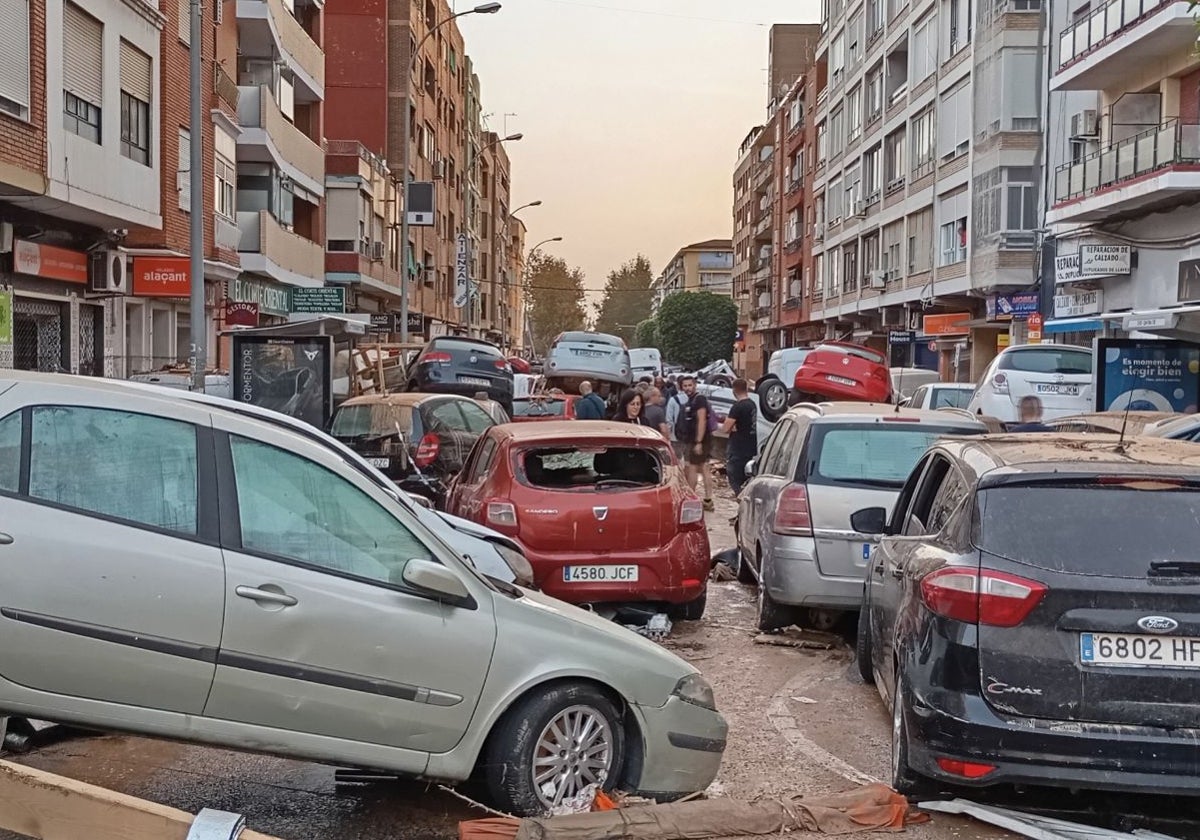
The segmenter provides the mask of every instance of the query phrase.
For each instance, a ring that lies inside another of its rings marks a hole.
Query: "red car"
[[[546,394],[537,394],[529,396],[514,398],[512,422],[520,423],[529,422],[540,422],[570,419],[575,419],[575,403],[578,397],[566,395],[562,396],[554,396]]]
[[[882,353],[860,345],[837,342],[825,342],[816,346],[804,359],[795,376],[794,386],[802,401],[855,401],[887,403],[892,401],[893,389],[887,360]]]
[[[660,603],[674,619],[697,620],[704,612],[711,555],[701,500],[688,488],[669,442],[651,428],[603,421],[581,422],[560,421],[498,425],[481,437],[449,491],[445,510],[453,515],[485,525],[518,541],[533,567],[536,586],[549,595],[574,604]]]

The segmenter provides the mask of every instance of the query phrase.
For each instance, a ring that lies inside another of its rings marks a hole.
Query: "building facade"
[[[677,292],[707,292],[732,298],[734,258],[731,239],[713,239],[688,245],[679,249],[653,283],[654,301],[653,305],[655,312],[665,297]]]
[[[732,244],[734,256],[732,279],[735,301],[738,305],[739,315],[738,339],[735,343],[733,365],[735,369],[749,376],[762,370],[761,331],[750,331],[761,299],[753,293],[753,275],[757,273],[754,244],[760,215],[759,199],[753,183],[762,159],[765,126],[755,126],[743,140],[738,151],[738,158],[733,177],[733,233]]]

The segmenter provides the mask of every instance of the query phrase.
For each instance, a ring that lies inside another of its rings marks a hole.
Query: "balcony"
[[[1053,90],[1109,90],[1120,85],[1143,68],[1148,57],[1187,54],[1196,48],[1196,22],[1189,9],[1189,3],[1175,0],[1109,0],[1084,19],[1072,25],[1060,37],[1059,66],[1050,83]]]
[[[238,226],[241,232],[239,251],[243,270],[268,276],[283,284],[308,287],[324,285],[325,267],[325,253],[322,246],[284,228],[269,211],[239,211]]]
[[[307,190],[317,195],[324,195],[325,160],[322,148],[302,132],[283,115],[270,91],[264,86],[243,86],[239,89],[238,118],[243,131],[238,139],[239,161],[271,162]]]
[[[769,181],[774,169],[774,161],[772,156],[766,160],[759,162],[755,167],[753,173],[753,182],[756,186],[760,186]]]
[[[324,99],[325,59],[323,51],[281,0],[237,0],[237,15],[239,23],[239,53],[248,56],[272,57],[278,52],[313,98]]]
[[[753,309],[751,314],[752,320],[757,321],[764,319],[768,319],[772,313],[772,308],[769,306],[764,307],[760,306]]]
[[[772,220],[772,213],[768,210],[757,220],[754,231],[756,237],[762,236],[770,231]]]
[[[1046,218],[1049,223],[1098,221],[1131,212],[1143,212],[1157,205],[1165,205],[1194,195],[1200,188],[1200,125],[1171,120],[1162,125],[1112,144],[1075,162],[1060,166],[1055,174],[1055,205]]]

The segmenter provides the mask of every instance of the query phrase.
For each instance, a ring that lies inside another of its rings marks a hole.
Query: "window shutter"
[[[71,3],[65,3],[64,11],[64,87],[67,91],[97,107],[103,107],[103,25]]]
[[[148,104],[151,100],[152,84],[151,58],[140,51],[126,41],[122,39],[120,43],[120,56],[121,90],[137,99]]]
[[[190,44],[190,25],[191,7],[190,0],[178,0],[177,4],[178,22],[178,38],[185,44]]]
[[[30,97],[30,55],[29,0],[0,0],[0,77],[0,95],[28,110]]]
[[[190,156],[191,150],[190,133],[186,130],[180,128],[178,138],[178,155],[177,172],[178,206],[181,210],[190,211],[191,189]]]

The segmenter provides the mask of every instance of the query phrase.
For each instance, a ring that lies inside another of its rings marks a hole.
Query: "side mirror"
[[[411,559],[405,566],[401,576],[404,584],[420,592],[442,597],[448,600],[460,602],[470,600],[470,592],[462,581],[453,571],[435,562],[421,559]]]
[[[752,459],[745,464],[744,473],[746,478],[753,478],[756,472],[757,459]]]
[[[887,509],[882,507],[873,507],[858,510],[850,516],[851,527],[857,532],[864,534],[879,535],[883,534],[886,528],[887,520]]]

